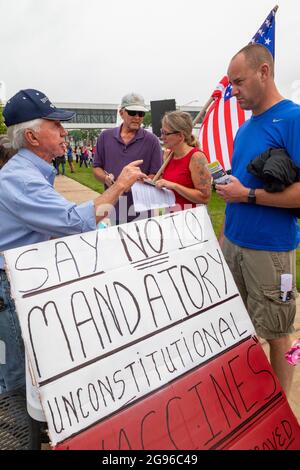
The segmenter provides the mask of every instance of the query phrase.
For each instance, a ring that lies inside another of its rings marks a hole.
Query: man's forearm
[[[272,193],[267,192],[263,189],[255,189],[256,204],[266,206],[284,208],[296,208],[300,207],[300,183],[294,183],[282,192]],[[217,184],[216,187],[218,195],[224,199],[228,203],[248,203],[248,198],[250,187],[243,186],[236,177],[230,176],[231,182],[226,185]]]
[[[108,216],[113,207],[116,203],[121,195],[125,192],[126,189],[123,184],[117,181],[116,183],[109,188],[102,194],[94,200],[95,211],[96,217],[96,223],[98,223],[104,218]]]
[[[296,208],[300,207],[300,183],[294,183],[283,191],[282,192],[270,193],[262,189],[256,189],[255,193],[256,199],[256,203],[260,205],[283,208]]]
[[[95,168],[93,168],[93,174],[96,179],[102,183],[105,184],[105,180],[107,175],[103,169],[99,167]]]

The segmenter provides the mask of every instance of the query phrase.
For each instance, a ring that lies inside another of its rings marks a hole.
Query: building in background
[[[57,107],[76,112],[76,116],[71,120],[64,123],[64,127],[69,130],[72,129],[97,129],[101,130],[115,127],[120,124],[118,116],[118,104],[109,104],[105,103],[101,104],[75,103],[54,103]],[[186,106],[177,106],[178,110],[189,112],[194,119],[202,108],[199,106]],[[150,112],[150,105],[149,110]]]

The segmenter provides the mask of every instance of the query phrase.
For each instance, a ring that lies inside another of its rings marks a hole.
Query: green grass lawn
[[[89,166],[87,169],[84,165],[80,169],[80,166],[74,162],[73,162],[75,173],[71,174],[67,163],[66,166],[66,176],[67,176],[88,187],[100,193],[104,192],[103,191],[103,185],[95,180],[92,174],[92,170]],[[209,211],[215,233],[219,236],[223,221],[225,205],[224,201],[217,196],[213,191],[211,200],[208,206]],[[300,248],[297,251],[296,264],[297,262],[297,287],[300,292]]]
[[[69,167],[68,163],[66,163],[65,168],[65,172],[66,176],[67,176],[97,192],[102,193],[104,188],[102,184],[96,180],[93,176],[91,167],[86,168],[84,165],[81,167],[74,161],[73,160],[73,165],[75,172],[76,173],[71,173]]]
[[[225,203],[222,199],[218,197],[214,190],[213,190],[211,199],[208,206],[208,210],[210,215],[214,230],[217,236],[219,236],[223,223],[224,219]]]

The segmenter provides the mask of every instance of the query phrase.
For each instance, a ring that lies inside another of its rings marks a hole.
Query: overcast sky
[[[196,106],[204,104],[218,81],[226,72],[228,63],[233,54],[248,43],[275,4],[274,0],[159,0],[0,0],[0,80],[5,83],[7,99],[23,88],[36,88],[46,93],[51,100],[58,102],[119,103],[122,96],[131,91],[140,92],[146,101],[175,98],[178,105],[190,103]],[[300,103],[300,63],[299,58],[300,36],[300,0],[278,0],[279,9],[276,16],[276,80],[281,92],[287,97]]]

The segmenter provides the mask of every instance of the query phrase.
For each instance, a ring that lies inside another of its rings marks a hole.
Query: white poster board
[[[205,205],[195,209],[79,235],[51,241],[4,252],[26,349],[39,391],[43,408],[48,422],[51,440],[55,445],[155,391],[254,334],[254,330],[218,244]]]

